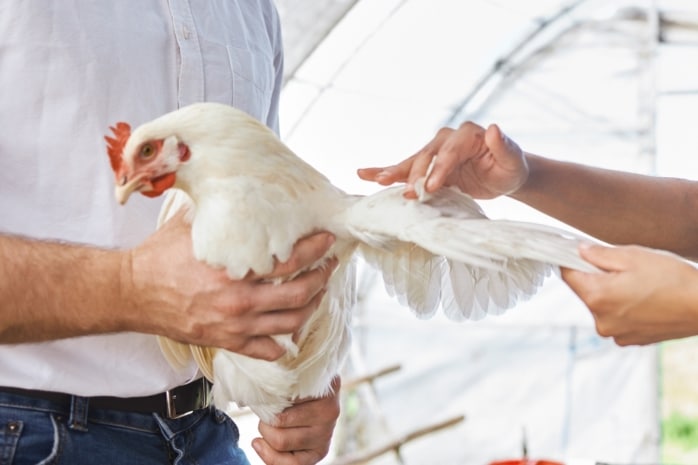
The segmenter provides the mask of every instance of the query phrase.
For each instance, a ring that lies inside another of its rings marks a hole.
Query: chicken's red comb
[[[131,134],[131,128],[129,124],[124,122],[119,122],[114,126],[110,127],[110,129],[113,133],[115,137],[104,136],[104,138],[107,143],[107,149],[112,169],[117,174],[121,166],[123,149]]]

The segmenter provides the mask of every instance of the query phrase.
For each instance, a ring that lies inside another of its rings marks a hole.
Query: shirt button
[[[191,37],[191,33],[189,29],[185,26],[184,25],[182,32],[183,30],[183,36],[185,40],[189,40]]]

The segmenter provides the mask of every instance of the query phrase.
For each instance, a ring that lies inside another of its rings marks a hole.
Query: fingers
[[[303,273],[294,279],[280,284],[266,283],[258,283],[251,291],[255,296],[251,303],[254,317],[248,320],[246,327],[242,328],[242,332],[248,335],[243,341],[233,340],[223,348],[252,357],[271,361],[279,358],[285,354],[285,349],[278,345],[269,335],[294,334],[300,330],[320,304],[326,292],[325,288],[329,277],[337,265],[337,261],[334,257],[327,266],[319,268]]]
[[[433,149],[426,147],[425,149],[413,157],[413,161],[408,176],[405,188],[405,197],[410,198],[416,198],[417,196],[414,186],[418,180],[427,176],[429,168],[434,157]]]
[[[272,447],[263,439],[258,438],[252,441],[252,446],[262,460],[267,465],[314,465],[320,461],[327,453],[321,454],[321,451],[309,450],[302,450],[290,452],[279,452]]]
[[[276,360],[284,355],[286,350],[268,335],[275,335],[297,333],[318,307],[325,294],[324,290],[315,295],[308,304],[300,308],[269,311],[256,317],[248,332],[256,335],[247,336],[242,342],[236,340],[222,347],[254,358],[271,361]]]
[[[141,292],[133,297],[135,308],[147,308],[149,312],[139,312],[137,330],[165,336],[184,343],[223,348],[252,357],[275,361],[286,352],[270,336],[282,334],[293,334],[300,330],[320,304],[328,281],[337,265],[337,259],[328,260],[327,265],[310,271],[300,272],[323,260],[334,243],[334,236],[326,232],[314,234],[298,241],[286,262],[277,264],[268,276],[249,276],[241,280],[231,280],[225,270],[210,267],[194,258],[191,240],[190,227],[181,210],[151,237],[130,254],[130,267],[134,281],[141,283]],[[280,284],[274,284],[269,281],[284,276],[295,277]]]
[[[332,381],[329,392],[325,397],[300,399],[277,416],[274,428],[299,428],[320,423],[326,423],[333,422],[339,416],[339,394],[341,386],[341,377],[335,376]]]
[[[590,295],[594,294],[593,289],[598,288],[598,284],[603,282],[603,279],[607,279],[607,275],[598,273],[592,274],[566,268],[561,268],[561,278],[577,296],[584,301],[588,300]]]
[[[257,315],[250,322],[250,327],[244,332],[254,335],[246,339],[242,348],[235,346],[227,348],[252,357],[267,360],[275,360],[284,355],[285,350],[267,335],[294,334],[298,332],[317,309],[325,295],[327,282],[338,264],[337,258],[331,258],[327,265],[302,273],[292,280],[277,284],[266,282],[258,282],[251,291],[255,294],[252,311]]]
[[[442,187],[446,182],[449,175],[454,172],[457,166],[465,162],[469,159],[478,157],[486,153],[486,147],[483,143],[483,129],[474,123],[466,122],[461,125],[457,130],[446,133],[439,145],[437,151],[432,155],[436,157],[433,169],[427,181],[426,188],[427,192],[433,192]]]
[[[379,168],[375,167],[371,168],[358,169],[357,173],[361,179],[377,182],[382,185],[389,185],[398,182],[403,182],[407,184],[406,191],[407,196],[412,198],[416,197],[413,186],[417,179],[425,176],[432,159],[439,150],[443,143],[450,135],[454,130],[451,128],[441,128],[437,133],[434,138],[415,154],[395,165]]]
[[[561,268],[561,277],[566,284],[583,300],[588,303],[592,296],[599,293],[599,289],[609,278],[607,272],[622,271],[627,267],[622,250],[614,248],[588,243],[581,243],[578,248],[580,256],[585,260],[599,268],[604,273],[588,273],[576,270],[565,268]]]
[[[389,185],[398,182],[406,182],[411,169],[414,157],[410,157],[400,163],[399,164],[385,167],[380,167],[365,168],[357,170],[357,173],[361,179],[376,182],[382,185]]]
[[[319,232],[301,239],[294,245],[294,249],[289,259],[284,262],[278,262],[270,274],[263,276],[250,275],[249,279],[270,279],[292,275],[298,271],[309,267],[321,259],[335,242],[335,238],[331,233],[325,232]]]
[[[299,309],[306,306],[326,288],[327,282],[338,265],[338,259],[334,257],[329,259],[326,266],[322,266],[302,273],[291,280],[278,284],[266,281],[257,282],[252,290],[255,294],[252,310],[259,312],[270,312],[295,308]]]
[[[335,424],[339,414],[339,398],[340,380],[337,376],[333,381],[331,393],[327,397],[300,400],[277,416],[275,424],[271,425],[260,422],[259,429],[262,438],[255,439],[252,444],[254,448],[266,464],[283,465],[313,465],[322,459],[328,452]]]
[[[470,161],[481,157],[488,153],[488,148],[484,141],[485,130],[477,124],[468,121],[460,125],[458,129],[443,128],[426,148],[430,160],[435,157],[433,168],[428,177],[425,188],[427,192],[433,192],[447,184],[454,184],[448,181],[460,168],[467,165]],[[416,178],[427,173],[425,169],[413,174]],[[466,186],[458,186],[462,189]]]
[[[485,130],[484,137],[485,144],[492,152],[500,154],[508,153],[515,154],[519,152],[520,150],[518,146],[502,132],[498,125],[492,124]]]
[[[603,270],[610,271],[621,271],[627,268],[626,263],[627,259],[624,248],[614,248],[602,246],[594,244],[582,243],[579,247],[579,252],[581,257],[592,264]]]
[[[409,173],[407,173],[405,197],[412,198],[416,198],[416,194],[414,191],[414,184],[420,179],[429,175],[429,180],[434,172],[427,173],[434,157],[440,153],[444,145],[449,139],[455,131],[451,128],[444,127],[439,130],[433,139],[414,155],[409,159],[411,160]],[[442,185],[443,182],[435,188],[429,187],[428,180],[426,187],[428,192],[432,192]],[[437,169],[435,164],[434,169]]]
[[[368,181],[376,182],[382,185],[388,185],[398,181],[397,179],[394,179],[394,175],[391,175],[390,167],[372,167],[370,168],[361,168],[357,170],[358,177],[362,179]]]
[[[226,348],[226,349],[254,358],[269,361],[274,361],[280,358],[285,354],[286,350],[282,347],[269,336],[258,336],[249,338],[240,346],[230,347]]]
[[[417,180],[426,176],[432,160],[444,142],[454,130],[450,128],[442,128],[433,139],[415,154],[396,165],[380,168],[367,168],[358,170],[359,177],[365,180],[377,182],[382,185],[389,185],[398,182],[402,182],[406,183],[405,192],[405,197],[410,198],[417,198],[414,187]]]
[[[689,291],[698,279],[698,274],[694,267],[672,253],[638,246],[605,247],[594,245],[580,247],[581,256],[607,272],[603,273],[586,273],[563,269],[562,278],[580,298],[594,316],[597,332],[604,337],[613,337],[618,345],[645,344],[696,334],[695,302],[697,297]]]
[[[277,264],[271,274],[262,277],[252,275],[243,280],[229,283],[223,301],[223,311],[228,315],[223,317],[229,330],[238,336],[225,339],[217,346],[252,357],[272,361],[284,355],[285,349],[270,337],[271,335],[294,334],[300,330],[319,306],[326,292],[327,283],[338,264],[338,260],[334,257],[327,260],[326,265],[298,273],[302,269],[308,268],[323,258],[335,240],[330,233],[317,233],[300,240],[295,246],[291,256],[286,262]],[[292,279],[277,283],[270,281],[273,277],[297,275]]]
[[[477,124],[470,122],[465,122],[457,129],[444,127],[439,130],[432,140],[416,153],[399,164],[383,168],[370,168],[359,170],[358,173],[361,178],[385,185],[397,182],[406,182],[405,196],[409,198],[415,198],[414,185],[420,178],[428,177],[426,187],[427,192],[433,192],[448,183],[449,176],[456,171],[459,166],[474,158],[480,157],[488,152],[485,142],[485,130]],[[428,169],[435,158],[434,165],[430,174]]]
[[[497,125],[491,125],[486,129],[472,122],[465,122],[456,129],[443,128],[438,131],[434,138],[415,154],[396,165],[383,168],[368,168],[357,171],[361,178],[387,185],[397,182],[406,182],[405,198],[417,198],[414,186],[419,179],[426,177],[425,192],[432,193],[444,186],[454,186],[475,198],[488,199],[514,193],[526,183],[529,175],[529,168],[526,155],[515,142],[505,136]]]
[[[579,253],[582,258],[600,269],[604,271],[617,271],[622,268],[617,259],[613,257],[615,251],[608,252],[611,248],[594,244],[586,243],[581,243],[578,248]],[[599,280],[607,279],[606,273],[597,274],[588,273],[563,267],[561,270],[561,276],[563,280],[577,295],[581,297],[589,293],[589,288]]]
[[[434,162],[434,166],[427,180],[426,187],[427,192],[433,192],[441,188],[446,182],[450,174],[454,172],[457,166],[465,162],[470,158],[476,157],[482,155],[484,145],[483,144],[482,128],[474,123],[467,122],[462,124],[457,131],[451,131],[444,135],[436,150],[432,156],[437,158]]]
[[[300,330],[300,329],[310,317],[320,304],[325,295],[325,291],[323,290],[313,295],[308,303],[296,308],[293,307],[281,310],[265,310],[256,317],[255,326],[251,331],[259,335],[269,335],[292,334]]]

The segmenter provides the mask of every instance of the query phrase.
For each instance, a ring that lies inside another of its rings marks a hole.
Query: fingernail
[[[425,186],[425,189],[430,192],[431,192],[436,189],[437,185],[437,181],[431,176],[427,179]]]
[[[333,234],[329,233],[328,234],[326,242],[327,247],[331,247],[336,242],[336,238]]]
[[[403,194],[403,197],[410,199],[413,199],[417,197],[416,194],[414,187],[412,184],[406,184],[405,187]]]
[[[327,259],[321,266],[322,266],[323,270],[326,269],[332,272],[337,268],[339,261],[336,256],[332,256]]]

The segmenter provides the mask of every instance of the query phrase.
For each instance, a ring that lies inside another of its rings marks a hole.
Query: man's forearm
[[[0,343],[34,342],[90,334],[111,332],[123,330],[125,319],[122,288],[123,262],[121,252],[60,243],[33,240],[15,236],[0,235]]]
[[[687,257],[698,257],[698,183],[681,179],[663,178],[602,169],[527,155],[530,171],[529,180],[512,197],[602,240],[615,244],[638,244],[672,251]]]

